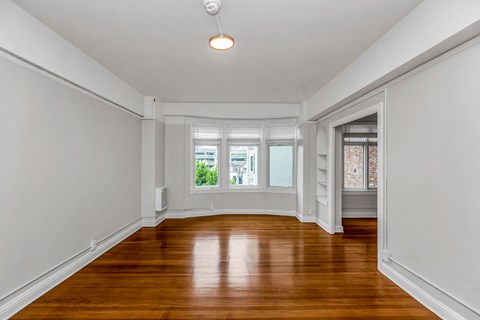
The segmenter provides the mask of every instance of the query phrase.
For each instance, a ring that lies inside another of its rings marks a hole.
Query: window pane
[[[364,188],[363,179],[363,161],[364,157],[363,152],[363,145],[344,145],[344,188]]]
[[[254,186],[258,185],[258,146],[230,146],[229,167],[229,179],[230,185],[235,186]]]
[[[371,188],[377,188],[377,145],[369,145],[368,155],[369,157],[369,163],[368,182],[368,187]]]
[[[276,187],[293,187],[293,146],[270,146],[269,149],[269,185]]]
[[[195,186],[214,186],[218,185],[218,146],[195,146]]]

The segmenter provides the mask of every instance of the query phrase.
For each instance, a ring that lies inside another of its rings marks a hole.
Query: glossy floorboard
[[[14,319],[384,319],[438,319],[434,315],[376,270],[376,221],[371,219],[348,219],[344,221],[345,235],[329,235],[314,224],[303,224],[291,217],[230,215],[165,221],[156,228],[143,228],[73,276],[40,298],[16,315]]]

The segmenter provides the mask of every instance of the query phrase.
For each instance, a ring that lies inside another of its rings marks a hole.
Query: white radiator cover
[[[158,212],[164,211],[167,207],[166,192],[167,190],[165,186],[162,187],[156,188],[155,189],[155,211]]]

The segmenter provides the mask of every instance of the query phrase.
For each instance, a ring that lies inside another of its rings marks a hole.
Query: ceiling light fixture
[[[209,40],[209,46],[213,49],[221,51],[227,50],[233,47],[235,42],[232,36],[227,35],[222,32],[219,19],[218,14],[221,8],[221,0],[204,0],[204,6],[206,10],[209,15],[215,16],[219,33],[213,36]]]

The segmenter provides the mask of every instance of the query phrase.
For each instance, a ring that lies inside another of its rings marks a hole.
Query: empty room
[[[480,88],[480,0],[0,0],[0,319],[429,319],[480,320],[480,207],[476,200],[480,194]]]

